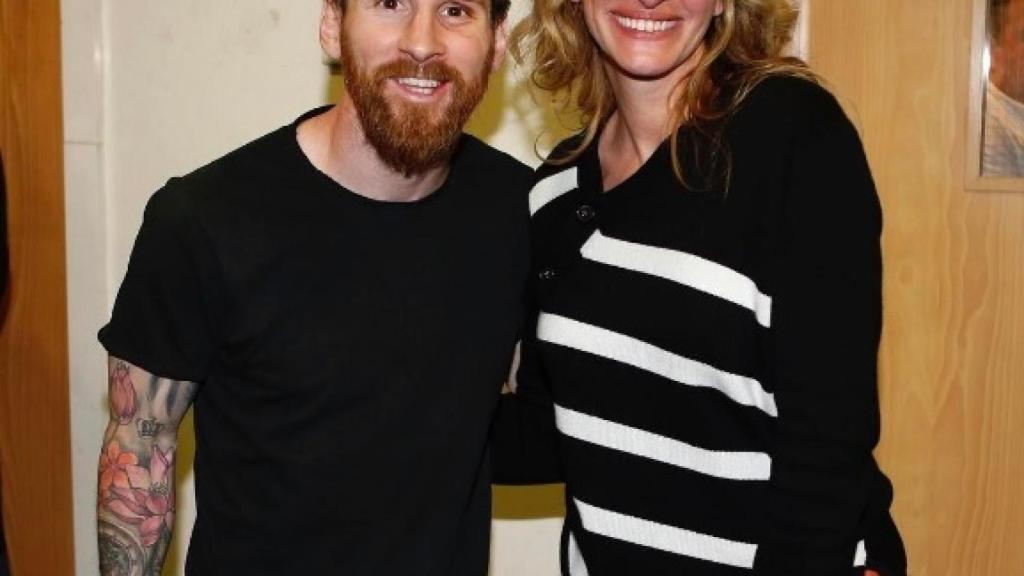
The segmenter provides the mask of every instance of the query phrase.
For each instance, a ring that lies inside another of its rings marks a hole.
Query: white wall
[[[105,399],[105,354],[96,342],[95,333],[107,317],[110,298],[108,221],[104,179],[103,30],[101,0],[63,0],[61,5],[64,99],[65,167],[69,350],[71,421],[76,570],[78,574],[91,575],[97,572],[95,521],[96,468],[102,432],[106,422]]]
[[[96,459],[105,422],[105,355],[94,336],[106,319],[126,264],[146,199],[171,176],[183,174],[325,102],[338,90],[322,64],[317,38],[320,0],[63,0],[65,132],[72,421],[77,575],[96,575],[94,509]],[[533,142],[552,118],[538,110],[509,66],[496,82],[469,130],[530,164],[537,164]],[[492,575],[557,575],[556,549],[559,520],[496,520]],[[185,456],[191,448],[191,438],[183,441],[175,544],[165,574],[182,573],[185,544],[194,518],[192,483]],[[498,507],[518,516],[524,502],[520,493],[503,491]],[[557,509],[557,492],[539,491],[543,510]],[[526,7],[520,2],[516,14]]]

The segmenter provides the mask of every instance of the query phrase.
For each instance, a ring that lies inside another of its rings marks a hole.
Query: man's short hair
[[[512,0],[489,0],[491,11],[491,17],[492,25],[496,26],[503,22],[507,16],[511,1]],[[344,11],[346,0],[328,0],[331,4]]]

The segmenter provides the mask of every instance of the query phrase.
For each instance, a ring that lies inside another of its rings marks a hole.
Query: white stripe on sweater
[[[777,410],[773,394],[766,392],[756,379],[730,373],[667,351],[637,339],[621,334],[554,314],[542,313],[538,319],[537,334],[538,339],[599,356],[644,370],[685,385],[715,389],[739,404],[756,407],[772,417],[777,416]]]
[[[767,454],[759,452],[731,452],[707,450],[661,435],[624,425],[555,405],[557,427],[565,435],[585,442],[647,458],[710,476],[733,480],[769,480],[771,472],[771,459]]]
[[[666,279],[739,305],[753,312],[759,324],[767,328],[770,324],[772,301],[771,297],[762,293],[752,279],[732,269],[709,260],[681,251],[631,242],[604,236],[599,230],[594,232],[580,250],[584,258],[605,264]]]
[[[607,510],[574,499],[575,506],[579,514],[583,526],[587,531],[607,537],[676,554],[700,559],[720,564],[744,568],[752,568],[758,545],[724,539]]]
[[[603,536],[680,555],[743,568],[753,568],[758,545],[725,539],[611,511],[588,504],[574,498],[574,502],[584,528],[588,531]],[[574,535],[569,532],[568,555],[569,576],[589,576]],[[863,539],[857,545],[853,568],[862,568],[866,566],[867,554]]]
[[[531,216],[548,203],[562,195],[578,187],[577,180],[578,171],[576,167],[572,167],[540,180],[533,188],[529,195],[529,205]]]

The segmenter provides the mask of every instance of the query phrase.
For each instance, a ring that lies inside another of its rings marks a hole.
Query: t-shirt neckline
[[[298,140],[298,127],[302,122],[326,112],[335,106],[330,104],[315,108],[301,115],[290,124],[281,128],[291,154],[292,163],[303,176],[320,190],[342,199],[349,199],[365,206],[386,210],[409,210],[432,204],[439,198],[447,195],[445,191],[451,187],[454,169],[450,169],[445,179],[438,188],[431,193],[419,199],[408,201],[391,201],[374,199],[359,193],[338,182],[315,166],[302,149]]]

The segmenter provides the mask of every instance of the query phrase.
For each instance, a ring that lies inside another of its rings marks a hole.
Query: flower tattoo
[[[101,506],[126,523],[138,526],[142,546],[149,548],[156,544],[164,534],[172,529],[174,512],[173,491],[169,484],[168,472],[171,468],[174,456],[173,451],[154,447],[148,469],[129,462],[134,455],[121,452],[117,442],[112,442],[101,460],[100,494]]]
[[[134,384],[131,379],[129,368],[125,363],[121,362],[116,365],[112,371],[110,378],[110,401],[112,413],[116,417],[118,424],[123,425],[130,423],[136,414],[137,408],[137,398]]]

